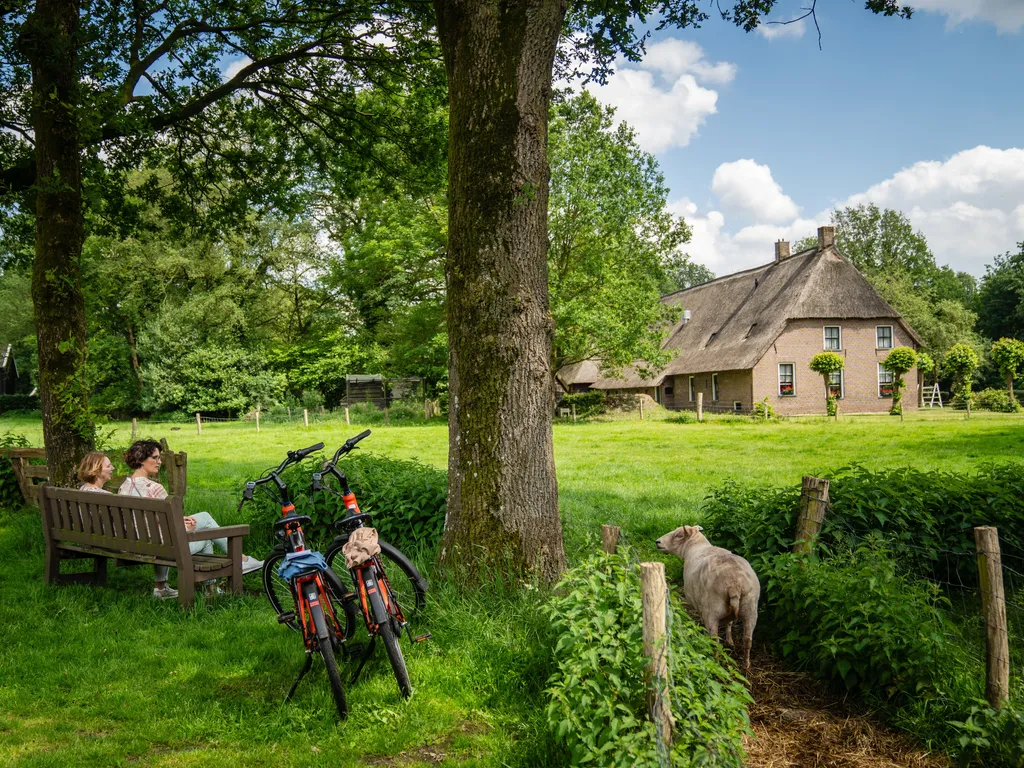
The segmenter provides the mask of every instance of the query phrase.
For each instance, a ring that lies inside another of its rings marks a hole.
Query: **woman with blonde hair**
[[[84,456],[79,464],[77,473],[81,483],[79,490],[106,493],[111,493],[103,487],[111,479],[114,468],[113,464],[104,452],[96,451],[91,451]],[[178,592],[167,584],[168,566],[154,565],[154,583],[153,596],[158,599],[171,598],[177,598]]]

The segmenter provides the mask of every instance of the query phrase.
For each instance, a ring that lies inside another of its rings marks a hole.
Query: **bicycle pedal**
[[[279,624],[285,624],[294,621],[297,615],[293,612],[287,612],[278,615],[277,619]]]
[[[425,634],[412,638],[412,643],[419,643],[432,638],[430,633],[425,633]]]

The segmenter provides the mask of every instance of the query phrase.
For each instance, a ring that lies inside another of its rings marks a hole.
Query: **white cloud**
[[[733,162],[721,164],[716,170],[712,182],[712,190],[727,211],[748,216],[758,222],[779,222],[795,218],[799,213],[799,208],[791,198],[786,195],[772,177],[770,168],[766,165],[761,165],[750,159],[742,159]]]
[[[1000,33],[1017,33],[1024,27],[1024,3],[1019,0],[917,0],[912,4],[914,9],[941,13],[946,16],[951,26],[972,21],[982,21],[992,23]]]
[[[1011,250],[1024,238],[1024,154],[1024,149],[997,149],[981,146],[958,153],[945,161],[922,161],[865,190],[836,203],[836,207],[868,203],[903,211],[925,235],[938,263],[980,276],[996,254]],[[725,214],[717,209],[702,213],[694,203],[685,198],[669,205],[673,212],[686,218],[694,233],[687,250],[693,258],[721,275],[772,261],[774,242],[779,239],[794,241],[815,233],[816,227],[829,222],[831,208],[826,208],[810,218],[800,218],[795,206],[771,177],[770,169],[748,159],[720,165],[712,185],[727,212],[751,215],[760,210],[754,224],[730,231]],[[780,216],[788,204],[793,206],[792,217]],[[752,180],[748,188],[742,185],[744,179]]]
[[[245,67],[253,63],[252,59],[245,57],[244,58],[231,62],[227,67],[222,74],[222,82],[226,82],[234,77]]]
[[[787,23],[763,23],[757,27],[757,32],[768,40],[785,39],[797,39],[803,37],[807,28],[805,21],[801,19]]]
[[[686,146],[697,133],[708,117],[717,112],[718,91],[704,85],[722,85],[734,79],[738,68],[729,62],[709,62],[699,44],[672,38],[651,45],[643,61],[635,65],[627,65],[621,62],[605,86],[591,84],[586,87],[599,101],[616,108],[616,120],[627,122],[636,130],[638,141],[645,150],[656,153],[675,147]]]

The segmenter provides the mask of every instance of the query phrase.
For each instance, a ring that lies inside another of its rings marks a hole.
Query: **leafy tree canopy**
[[[843,370],[845,366],[845,359],[840,355],[834,352],[823,352],[815,355],[811,360],[809,366],[810,370],[821,375],[826,377],[833,373]]]
[[[994,263],[987,268],[978,293],[977,302],[980,330],[991,338],[1011,337],[1016,338],[1024,338],[1024,241],[1018,245],[1020,251],[1014,254],[1008,253],[995,257]]]

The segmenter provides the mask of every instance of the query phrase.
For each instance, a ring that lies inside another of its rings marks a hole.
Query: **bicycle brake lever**
[[[322,473],[313,473],[311,485],[312,491],[316,492],[322,490]]]

